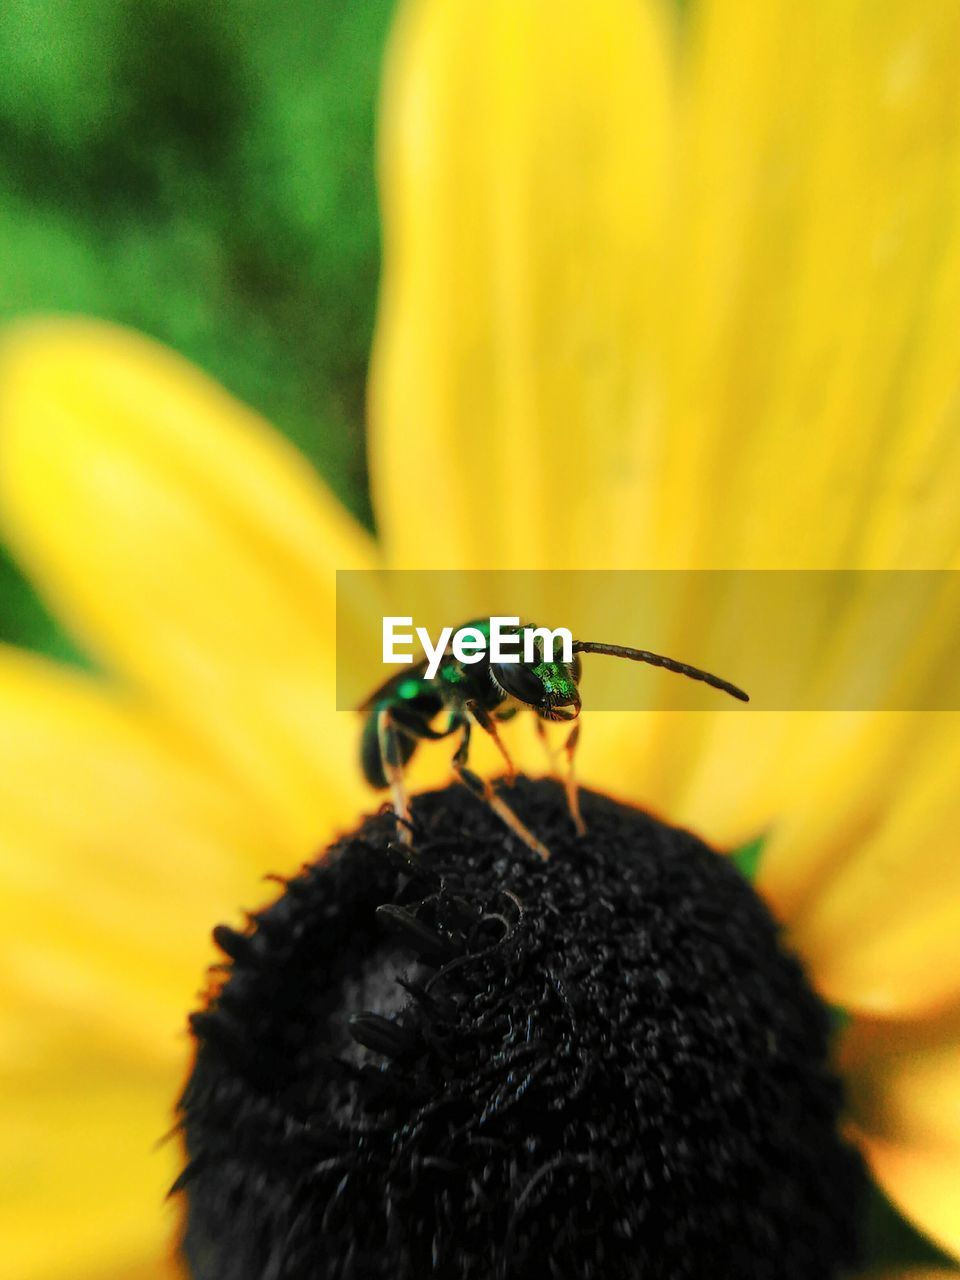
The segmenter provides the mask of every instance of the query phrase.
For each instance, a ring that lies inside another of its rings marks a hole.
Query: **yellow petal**
[[[211,770],[196,745],[87,678],[18,651],[0,648],[0,1114],[0,1230],[5,1268],[20,1280],[172,1280],[179,1274],[171,1255],[179,1212],[163,1200],[182,1163],[177,1143],[157,1145],[170,1128],[190,1051],[185,1025],[215,954],[209,940],[211,925],[271,896],[261,876],[277,866],[280,843],[231,780]]]
[[[12,1075],[0,1067],[0,1093],[5,1118],[0,1134],[0,1234],[3,1240],[5,1274],[27,1280],[174,1280],[178,1273],[172,1257],[180,1209],[164,1199],[183,1162],[177,1144],[160,1142],[171,1126],[180,1079],[176,1071],[148,1071],[120,1058],[99,1055],[73,1036],[60,1034],[50,1052],[28,1072]]]
[[[896,1143],[888,1143],[855,1130],[854,1135],[867,1160],[873,1175],[903,1215],[913,1221],[939,1248],[960,1259],[960,1212],[957,1189],[960,1172],[960,1153],[928,1148],[914,1148]]]
[[[944,322],[960,300],[960,112],[952,73],[960,52],[960,13],[936,0],[878,8],[865,0],[797,5],[785,0],[757,7],[748,0],[706,0],[694,10],[684,81],[680,173],[669,248],[672,286],[665,301],[662,413],[666,440],[661,483],[663,550],[669,558],[714,567],[938,566],[954,562],[960,537],[960,513],[951,498],[960,476],[956,397],[960,351],[956,326]]]
[[[959,14],[936,3],[887,7],[882,14],[863,4],[754,5],[706,1],[695,13],[684,99],[685,148],[670,260],[676,267],[664,330],[662,519],[653,522],[663,561],[719,567],[955,566],[960,548],[959,336],[947,317],[960,307],[959,118],[952,69],[960,50]],[[669,813],[727,843],[787,815],[763,859],[765,880],[788,917],[906,791],[912,744],[928,730],[904,723],[900,742],[885,717],[803,716],[662,717],[636,772]],[[936,671],[936,608],[916,620],[919,640],[911,680]],[[678,650],[713,625],[693,599],[675,637]],[[625,737],[610,749],[619,773],[630,758]],[[837,637],[828,633],[821,654],[826,668],[835,660]],[[744,659],[748,674],[750,617],[743,614]],[[929,949],[916,962],[928,968],[935,953],[932,920]],[[890,895],[902,894],[905,880],[895,877]]]
[[[958,1280],[960,1272],[936,1268],[910,1268],[906,1270],[900,1270],[877,1272],[870,1272],[866,1280]]]
[[[941,1145],[960,1153],[960,1007],[955,1006],[937,1017],[917,1020],[855,1019],[840,1044],[840,1064],[847,1083],[848,1102],[854,1119],[861,1128],[884,1141],[931,1146]]]
[[[0,989],[5,1010],[13,1000],[30,1035],[4,1038],[3,1055],[30,1051],[31,1029],[44,1017],[83,1016],[87,1036],[117,1045],[150,1063],[182,1061],[186,1015],[204,984],[205,967],[217,958],[208,939],[213,925],[269,898],[261,879],[277,867],[282,850],[230,781],[210,771],[181,735],[134,712],[91,681],[19,652],[0,648]]]
[[[372,465],[376,505],[387,556],[396,567],[523,568],[614,562],[624,514],[641,527],[645,513],[635,484],[651,480],[638,466],[644,439],[631,433],[646,395],[644,339],[652,323],[650,287],[666,193],[670,102],[669,33],[663,8],[634,0],[528,0],[410,0],[401,11],[388,63],[382,113],[380,160],[386,254],[371,392]]]
[[[951,876],[941,879],[937,866],[951,844],[950,811],[955,789],[950,771],[957,755],[960,719],[954,712],[849,713],[790,718],[795,731],[776,761],[783,780],[781,812],[765,849],[760,884],[782,919],[799,921],[821,890],[830,895],[842,886],[847,869],[853,874],[867,844],[875,866],[878,848],[900,838],[906,843],[890,856],[899,869],[887,882],[898,902],[907,889],[911,906],[921,912],[935,882],[936,912],[949,909]],[[917,705],[933,705],[932,692],[950,687],[955,676],[956,584],[950,581],[945,588],[923,593],[910,617],[911,643],[895,676],[907,697],[917,694]],[[875,646],[869,630],[879,624],[867,608],[849,631],[845,652],[835,643],[830,661],[835,671],[845,662],[855,688],[857,672],[869,666]],[[852,902],[851,930],[869,901]],[[878,939],[876,928],[855,940],[858,946]],[[928,575],[912,575],[917,583],[929,582]],[[898,910],[896,919],[905,924],[907,916]]]
[[[893,718],[900,732],[890,741],[878,729],[876,754],[869,743],[858,738],[860,757],[851,761],[851,769],[814,797],[823,808],[809,817],[798,843],[773,848],[774,862],[761,879],[761,888],[773,885],[791,847],[802,861],[804,844],[820,851],[813,861],[819,870],[810,889],[791,903],[790,936],[826,997],[844,1007],[886,1016],[906,1016],[937,1011],[960,999],[960,863],[956,833],[960,824],[960,717],[954,712]],[[844,787],[849,788],[853,805],[844,799]],[[784,840],[792,835],[786,822]]]
[[[0,512],[13,547],[51,601],[103,663],[145,691],[233,772],[248,804],[261,810],[292,856],[304,856],[335,818],[350,819],[361,797],[353,759],[354,721],[333,712],[335,570],[371,564],[368,541],[322,489],[304,461],[257,418],[180,358],[131,333],[91,322],[49,322],[12,331],[0,353]]]
[[[956,1007],[935,1020],[916,1022],[869,1020],[853,1024],[841,1048],[841,1060],[856,1137],[878,1181],[898,1208],[938,1245],[960,1258],[960,1012]]]
[[[876,12],[866,3],[762,6],[709,0],[696,8],[678,67],[651,6],[606,3],[591,10],[419,0],[404,11],[386,83],[382,156],[387,258],[373,397],[375,474],[389,549],[398,563],[595,563],[600,546],[604,563],[772,567],[953,563],[960,533],[954,494],[960,466],[956,387],[960,339],[949,319],[960,301],[958,106],[951,72],[960,48],[960,16],[935,0]],[[411,511],[410,493],[420,491],[425,455],[439,481],[422,517]],[[631,496],[631,521],[610,536],[623,492]],[[578,299],[572,291],[586,274],[594,284]]]
[[[382,504],[399,562],[518,563],[596,563],[598,546],[607,564],[775,567],[954,564],[960,544],[958,395],[960,338],[949,318],[960,305],[957,115],[952,69],[960,43],[957,16],[934,2],[873,13],[862,4],[793,6],[784,2],[765,6],[707,3],[698,7],[682,66],[679,113],[671,112],[669,61],[661,77],[666,107],[637,121],[649,154],[673,153],[677,170],[660,206],[634,223],[661,237],[662,276],[649,264],[632,284],[651,294],[619,332],[638,386],[612,476],[606,442],[619,436],[609,407],[603,421],[556,410],[557,434],[537,429],[539,406],[555,383],[564,406],[576,405],[566,379],[601,376],[588,361],[556,360],[520,339],[503,315],[538,314],[540,265],[548,252],[554,282],[580,253],[578,239],[563,220],[550,220],[567,242],[537,242],[527,274],[499,268],[484,227],[471,220],[490,198],[513,210],[511,175],[492,170],[477,142],[454,154],[451,140],[472,137],[459,111],[462,6],[412,8],[394,58],[383,147],[389,248],[395,262],[384,297],[374,403]],[[792,797],[791,783],[830,763],[824,743],[844,736],[827,718],[745,717],[663,715],[648,725],[610,716],[584,739],[584,777],[624,791],[727,844],[768,824]],[[491,330],[512,347],[500,360],[519,409],[510,441],[497,445],[501,408],[470,380]],[[426,422],[431,460],[446,468],[421,528],[403,503],[421,459],[409,445]],[[542,501],[511,491],[514,478],[548,475],[569,433],[580,442],[579,491],[551,482]],[[711,622],[694,599],[676,623],[672,648],[683,654]],[[493,424],[483,456],[496,465],[494,482],[458,429],[465,422],[480,439],[479,417]],[[622,489],[630,492],[632,522],[610,533]],[[571,90],[603,104],[606,91],[566,78]],[[611,239],[610,256],[629,274],[633,257]],[[533,465],[506,465],[531,444]],[[498,133],[498,155],[513,155]]]

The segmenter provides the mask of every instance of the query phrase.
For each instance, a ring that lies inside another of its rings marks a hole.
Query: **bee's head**
[[[571,721],[578,717],[581,707],[579,688],[581,669],[579,657],[575,655],[571,663],[551,661],[491,663],[491,672],[496,682],[506,693],[533,710],[544,720]]]

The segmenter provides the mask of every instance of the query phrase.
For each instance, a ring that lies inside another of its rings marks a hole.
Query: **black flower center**
[[[837,1134],[841,1090],[828,1065],[829,1020],[762,904],[736,870],[694,837],[597,795],[582,796],[588,836],[576,838],[558,786],[520,780],[510,803],[553,852],[546,864],[512,837],[486,808],[458,787],[424,796],[413,805],[417,836],[409,860],[395,847],[396,826],[388,815],[370,820],[297,878],[244,936],[220,928],[215,937],[233,962],[205,1012],[195,1016],[197,1062],[181,1104],[190,1163],[179,1183],[187,1198],[186,1256],[196,1280],[311,1280],[323,1277],[381,1277],[385,1280],[539,1280],[827,1280],[852,1260],[861,1165]]]

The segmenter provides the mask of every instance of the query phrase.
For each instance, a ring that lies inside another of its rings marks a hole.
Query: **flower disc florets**
[[[295,879],[244,935],[217,930],[232,969],[195,1022],[197,1062],[181,1105],[190,1162],[181,1181],[188,1203],[184,1250],[196,1280],[311,1280],[321,1277],[619,1280],[828,1280],[851,1260],[860,1163],[837,1135],[840,1088],[828,1065],[829,1020],[762,904],[734,867],[690,835],[599,796],[583,794],[588,836],[576,838],[558,786],[520,780],[510,801],[553,852],[546,864],[506,832],[488,809],[457,787],[415,800],[415,841],[409,859],[397,849],[393,818],[373,818]]]

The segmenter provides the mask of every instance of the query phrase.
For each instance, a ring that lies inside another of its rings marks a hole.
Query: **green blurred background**
[[[0,14],[0,319],[38,312],[79,312],[127,323],[172,345],[269,418],[307,454],[350,510],[370,526],[363,433],[364,382],[374,318],[379,252],[373,154],[374,120],[380,61],[394,0],[88,0],[4,0]],[[68,657],[72,651],[4,551],[0,553],[0,639]]]
[[[168,343],[260,411],[303,450],[351,512],[371,528],[364,445],[364,385],[375,311],[379,250],[373,147],[379,71],[393,0],[5,0],[0,15],[0,320],[48,312],[80,313],[121,321]],[[73,660],[81,660],[0,546],[0,639]],[[876,1195],[869,1216],[870,1255],[876,1262],[936,1262],[940,1257]]]

